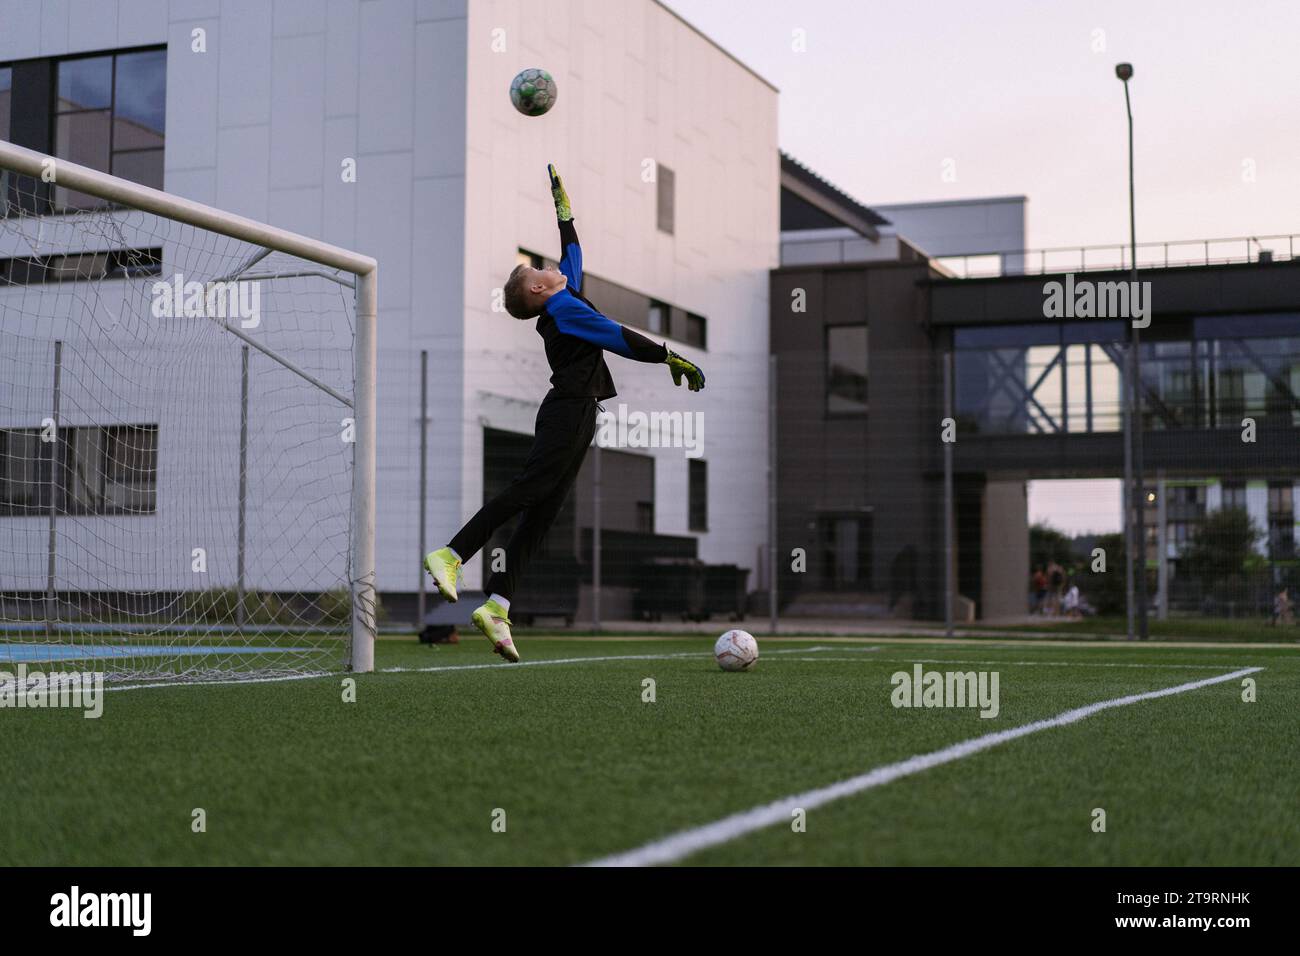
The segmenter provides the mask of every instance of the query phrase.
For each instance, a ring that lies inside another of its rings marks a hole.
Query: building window
[[[686,317],[685,340],[687,344],[701,348],[707,348],[707,321],[703,316],[688,313]]]
[[[151,277],[161,275],[162,248],[149,249],[128,249],[0,259],[0,283],[7,286],[20,285],[35,285],[71,281],[94,281],[110,279]]]
[[[667,334],[670,312],[670,307],[665,303],[651,299],[648,304],[646,327],[648,331],[654,334],[663,335]]]
[[[637,501],[635,507],[636,531],[652,535],[654,531],[654,501]]]
[[[1206,499],[1204,485],[1172,485],[1168,487],[1169,504],[1192,506],[1203,506]]]
[[[671,235],[675,230],[675,176],[674,171],[661,164],[656,164],[657,195],[657,228],[661,231]]]
[[[1245,482],[1223,482],[1222,486],[1221,509],[1247,509],[1246,492]]]
[[[17,516],[40,513],[42,509],[49,510],[49,477],[50,457],[42,443],[40,429],[0,430],[0,515]]]
[[[707,464],[703,459],[689,459],[688,518],[688,526],[691,531],[708,531]]]
[[[6,67],[0,67],[0,139],[11,140],[10,125],[12,90],[12,68]]]
[[[163,156],[165,129],[165,49],[155,49],[128,53],[87,56],[57,61],[55,71],[57,95],[54,107],[54,156],[155,188],[163,188]],[[109,202],[57,186],[54,193],[55,208],[62,210],[104,208]]]
[[[863,325],[829,326],[826,331],[827,412],[833,414],[861,414],[867,412],[867,371],[868,339],[867,326]]]
[[[1275,561],[1290,561],[1296,557],[1294,503],[1293,486],[1289,483],[1276,483],[1270,483],[1268,490],[1268,539],[1269,557]]]
[[[821,586],[829,590],[849,590],[870,588],[872,573],[870,547],[871,524],[869,516],[843,516],[829,515],[818,518],[818,535],[821,547]]]
[[[540,255],[521,248],[517,252],[516,261],[517,265],[522,265],[536,269],[542,269],[544,265],[544,258]]]
[[[56,442],[43,442],[40,428],[0,430],[0,516],[20,516],[48,513],[53,493],[57,513],[73,515],[142,514],[156,512],[157,455],[157,425],[63,426]]]

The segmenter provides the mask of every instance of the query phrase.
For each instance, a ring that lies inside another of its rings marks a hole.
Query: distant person
[[[1054,616],[1059,615],[1061,608],[1061,603],[1065,580],[1064,569],[1053,560],[1047,567],[1048,591],[1047,598],[1049,615]]]
[[[1293,604],[1289,596],[1289,588],[1285,587],[1274,597],[1272,624],[1277,626],[1294,624],[1294,615]]]
[[[889,608],[892,612],[904,596],[916,594],[917,586],[917,556],[915,546],[908,544],[896,554],[891,563],[890,579],[891,583]]]
[[[1064,594],[1062,601],[1062,607],[1065,615],[1072,619],[1079,619],[1082,615],[1081,598],[1078,586],[1072,580],[1069,587]]]
[[[1031,592],[1033,596],[1032,612],[1041,614],[1045,612],[1045,602],[1047,594],[1048,582],[1042,566],[1038,565],[1031,576]]]

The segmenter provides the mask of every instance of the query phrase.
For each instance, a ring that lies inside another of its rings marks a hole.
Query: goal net
[[[375,616],[373,578],[374,262],[368,258],[0,142],[0,670],[103,672],[111,680],[224,680],[371,668]]]

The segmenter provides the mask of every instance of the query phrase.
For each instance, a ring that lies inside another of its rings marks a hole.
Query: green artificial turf
[[[588,641],[520,637],[527,666],[498,665],[483,641],[433,648],[396,640],[377,643],[377,667],[410,669],[357,676],[355,703],[343,702],[343,676],[272,683],[112,691],[98,721],[69,710],[0,710],[0,862],[8,864],[313,864],[558,865],[590,861],[905,758],[1093,703],[1257,666],[1258,701],[1244,704],[1240,679],[1100,713],[1072,725],[1039,732],[808,811],[805,833],[780,824],[686,856],[685,864],[1295,864],[1300,861],[1299,657],[1295,651],[1243,647],[917,645],[761,640],[763,657],[751,673],[723,674],[712,661],[709,642],[695,639]],[[927,669],[998,671],[1002,712],[989,720],[968,709],[895,709],[889,676],[920,659]],[[1106,833],[1092,831],[1094,808],[1107,812]],[[206,812],[206,833],[192,832],[194,809]],[[646,678],[654,679],[655,703],[643,702]],[[493,832],[496,810],[504,810],[505,832]]]

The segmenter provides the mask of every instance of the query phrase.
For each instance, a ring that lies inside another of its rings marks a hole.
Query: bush
[[[238,619],[237,610],[239,603],[237,590],[232,588],[215,588],[191,593],[186,600],[187,616],[197,622],[219,624],[234,624]],[[250,624],[282,624],[291,617],[288,609],[278,596],[268,592],[246,591],[244,595],[244,622]]]
[[[316,623],[324,625],[346,625],[352,618],[352,602],[350,590],[343,588],[337,588],[320,594],[314,603],[317,611]],[[375,596],[375,617],[377,623],[386,620],[387,613],[378,594]]]

